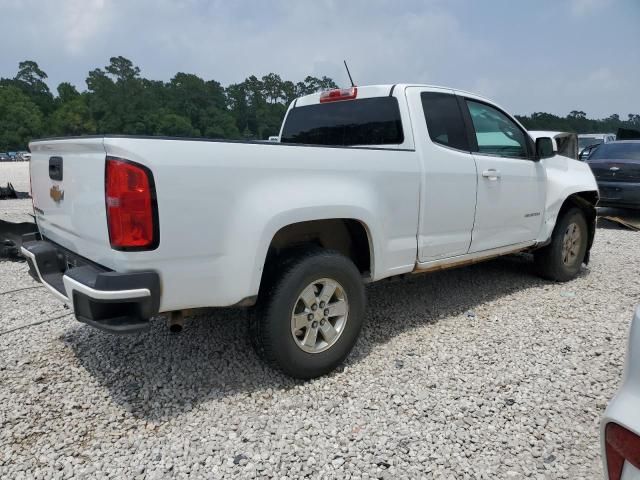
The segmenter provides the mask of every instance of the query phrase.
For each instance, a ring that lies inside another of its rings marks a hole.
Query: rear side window
[[[281,138],[281,142],[286,143],[339,146],[356,146],[401,144],[404,140],[401,118],[397,99],[393,97],[376,97],[363,99],[342,101],[298,107],[291,109],[285,121]]]
[[[461,150],[470,151],[464,123],[461,111],[456,97],[452,94],[448,94],[436,92],[422,92],[421,99],[427,127],[431,140],[436,143]]]

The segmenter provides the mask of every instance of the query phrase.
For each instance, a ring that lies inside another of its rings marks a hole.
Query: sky
[[[487,96],[517,115],[541,111],[564,115],[575,109],[585,111],[590,118],[603,118],[615,113],[626,119],[628,113],[640,113],[640,0],[224,0],[0,0],[0,77],[14,77],[20,60],[35,60],[48,75],[53,92],[61,81],[69,81],[84,91],[89,70],[107,65],[111,56],[123,55],[140,67],[144,77],[167,81],[177,72],[193,73],[226,85],[273,72],[296,82],[308,75],[332,77],[340,86],[349,83],[341,60],[347,59],[356,84],[426,83],[463,89]]]

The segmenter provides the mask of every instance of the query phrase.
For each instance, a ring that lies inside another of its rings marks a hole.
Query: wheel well
[[[584,192],[578,192],[571,195],[565,200],[558,214],[558,219],[568,210],[573,207],[579,208],[584,212],[588,228],[589,229],[588,236],[587,250],[585,258],[585,263],[589,262],[590,251],[592,246],[595,234],[597,212],[595,207],[599,199],[598,191],[586,191]]]
[[[295,223],[282,228],[274,236],[269,247],[267,258],[267,263],[291,250],[304,248],[310,246],[316,246],[337,251],[352,260],[363,276],[370,276],[372,269],[372,259],[369,238],[365,227],[360,221],[352,219],[327,219]]]

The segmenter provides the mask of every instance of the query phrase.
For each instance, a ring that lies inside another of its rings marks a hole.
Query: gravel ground
[[[573,282],[557,285],[534,277],[526,254],[464,268],[370,286],[367,324],[353,354],[339,372],[308,382],[293,381],[263,366],[247,342],[246,314],[237,310],[214,310],[189,319],[183,334],[171,335],[159,319],[148,332],[132,336],[112,336],[79,324],[70,316],[6,333],[8,329],[69,313],[56,300],[27,276],[25,263],[0,261],[0,478],[297,478],[599,478],[601,474],[597,421],[621,379],[625,340],[634,305],[640,301],[640,233],[599,228],[590,266]]]
[[[29,162],[0,162],[0,186],[6,187],[8,182],[11,182],[16,190],[22,192],[29,192]],[[19,200],[2,200],[0,204],[0,220],[15,222],[33,221],[29,215],[32,211],[31,201]]]
[[[11,182],[16,190],[24,192],[29,192],[29,162],[0,162],[0,185],[5,186],[9,182]]]

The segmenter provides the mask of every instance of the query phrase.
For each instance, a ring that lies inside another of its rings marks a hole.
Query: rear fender
[[[251,292],[257,293],[259,289],[262,275],[270,245],[273,239],[280,230],[293,224],[317,220],[340,219],[352,219],[361,223],[364,227],[369,241],[371,278],[375,278],[377,269],[382,268],[380,263],[382,260],[378,254],[382,251],[381,241],[382,229],[373,213],[375,206],[375,195],[366,194],[366,189],[357,194],[358,187],[351,186],[348,199],[360,198],[361,205],[341,205],[337,204],[320,206],[311,206],[310,202],[317,201],[316,191],[312,196],[316,198],[305,199],[305,194],[288,199],[287,204],[271,205],[269,215],[264,218],[264,222],[260,230],[259,238],[253,263],[253,271],[257,273],[252,278]],[[247,198],[247,205],[252,205],[255,213],[255,203]],[[327,198],[347,198],[340,195],[331,195]],[[304,205],[308,205],[292,208],[291,205]],[[372,205],[367,208],[364,204]]]

